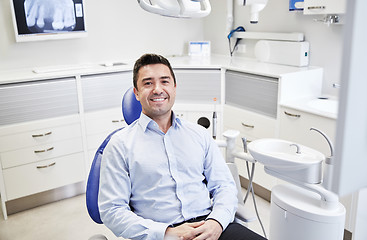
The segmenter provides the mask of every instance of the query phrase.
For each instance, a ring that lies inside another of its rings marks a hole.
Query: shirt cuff
[[[149,239],[159,239],[163,240],[165,236],[166,231],[169,226],[169,224],[156,222],[156,223],[151,226],[150,228],[151,236],[152,238],[149,237]]]
[[[222,226],[223,230],[224,231],[229,224],[229,223],[233,222],[234,218],[234,215],[229,212],[228,210],[222,209],[216,209],[211,212],[207,218],[208,219],[213,219],[215,220]]]

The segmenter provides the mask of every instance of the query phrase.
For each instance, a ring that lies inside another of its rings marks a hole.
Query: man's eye
[[[145,82],[144,85],[151,85],[151,82]]]

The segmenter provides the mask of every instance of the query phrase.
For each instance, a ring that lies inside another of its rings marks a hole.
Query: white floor
[[[110,240],[118,239],[105,226],[96,224],[90,219],[85,206],[85,194],[39,207],[18,213],[9,216],[8,220],[4,220],[1,213],[0,222],[0,240],[83,240],[87,240],[92,236],[96,234],[103,234]],[[256,199],[260,217],[264,225],[267,234],[268,234],[269,224],[270,206],[269,202],[257,197]],[[249,228],[263,236],[259,221],[256,220],[248,225]],[[252,201],[249,199],[246,205],[251,209],[254,209]]]

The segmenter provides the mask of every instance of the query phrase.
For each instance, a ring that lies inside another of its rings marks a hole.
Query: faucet
[[[297,144],[293,143],[293,144],[288,145],[291,146],[295,146],[296,148],[296,153],[299,154],[301,153],[300,148],[301,147]]]
[[[312,127],[310,129],[311,132],[313,130],[321,134],[326,140],[329,145],[330,151],[330,155],[328,159],[331,160],[332,156],[333,158],[334,152],[333,145],[331,141],[327,135],[320,130]],[[329,162],[325,162],[329,164],[331,163]]]
[[[325,134],[321,131],[318,129],[314,128],[310,128],[310,130],[313,130],[319,133],[325,138],[329,145],[330,149],[330,156],[325,158],[325,164],[323,178],[323,184],[322,182],[323,187],[327,189],[331,189],[332,184],[333,168],[333,160],[334,151],[332,143],[326,134]]]

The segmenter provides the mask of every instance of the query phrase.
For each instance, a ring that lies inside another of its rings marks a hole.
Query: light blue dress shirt
[[[102,222],[118,236],[131,239],[149,239],[156,240],[163,239],[167,227],[171,224],[182,222],[192,218],[209,214],[208,218],[212,218],[218,221],[224,229],[233,221],[238,202],[237,197],[237,191],[233,178],[217,145],[204,128],[196,124],[176,118],[173,113],[172,125],[166,134],[160,130],[156,122],[142,113],[140,118],[129,126],[114,134],[105,149],[102,159],[99,198],[99,206]],[[203,183],[204,179],[208,180],[207,184]]]

